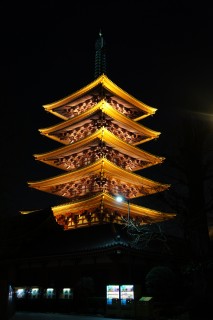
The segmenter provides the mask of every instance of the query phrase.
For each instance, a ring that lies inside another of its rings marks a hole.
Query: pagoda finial
[[[99,77],[101,74],[106,73],[106,55],[105,44],[106,44],[103,38],[103,35],[101,30],[100,28],[99,35],[99,36],[97,40],[96,39],[95,48],[96,49],[95,56],[95,78]]]

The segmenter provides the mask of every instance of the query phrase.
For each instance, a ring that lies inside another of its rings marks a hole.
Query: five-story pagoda
[[[54,177],[34,182],[28,182],[29,187],[33,188],[62,197],[67,200],[62,204],[51,208],[57,223],[63,226],[64,230],[106,223],[123,223],[129,215],[131,201],[131,214],[130,218],[140,224],[150,224],[172,219],[175,215],[154,210],[135,204],[130,200],[161,192],[168,189],[169,185],[160,183],[143,177],[136,172],[145,168],[162,163],[164,158],[153,155],[145,151],[141,147],[145,142],[158,138],[161,133],[152,130],[142,125],[141,120],[155,113],[157,109],[149,106],[138,100],[120,88],[106,76],[105,43],[100,31],[96,44],[95,71],[95,80],[76,92],[58,101],[43,106],[45,110],[62,120],[58,124],[39,130],[42,135],[61,143],[62,147],[46,153],[34,155],[35,159],[51,166],[61,169],[63,173]],[[115,200],[118,195],[123,196],[125,201],[119,203]]]

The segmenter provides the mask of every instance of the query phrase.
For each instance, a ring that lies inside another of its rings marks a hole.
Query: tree
[[[209,253],[210,244],[207,214],[206,210],[209,209],[209,200],[207,196],[207,189],[211,188],[210,184],[207,181],[212,168],[211,169],[210,163],[211,161],[208,143],[208,136],[210,131],[210,127],[206,120],[191,114],[182,118],[182,124],[179,128],[179,139],[178,148],[175,148],[173,155],[167,155],[167,163],[169,163],[171,170],[168,171],[173,173],[173,186],[170,191],[164,193],[165,198],[178,214],[183,227],[185,238],[189,245],[193,257],[199,260],[205,258]]]
[[[212,210],[213,206],[212,196],[213,190],[211,184],[213,164],[211,152],[211,139],[209,139],[211,132],[210,122],[205,118],[198,116],[193,113],[181,113],[180,120],[174,130],[172,138],[172,144],[173,148],[170,148],[165,155],[166,160],[165,173],[171,182],[171,189],[155,195],[169,205],[171,211],[177,213],[177,218],[174,223],[178,223],[180,227],[183,231],[183,235],[190,253],[190,259],[193,265],[199,263],[207,258],[210,252],[210,242],[208,224],[207,211]],[[168,250],[169,248],[165,231],[161,224],[138,226],[133,220],[125,221],[129,234],[132,236],[133,242],[141,242],[142,246],[146,247],[150,245],[152,240],[157,240],[162,242]]]

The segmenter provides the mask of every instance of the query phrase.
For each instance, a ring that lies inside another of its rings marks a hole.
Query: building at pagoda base
[[[159,235],[146,246],[142,246],[140,242],[135,242],[122,224],[114,223],[97,224],[90,227],[71,229],[65,231],[56,221],[51,208],[15,217],[11,225],[11,235],[6,249],[1,259],[7,267],[10,281],[16,291],[24,290],[25,296],[16,300],[16,310],[21,311],[48,312],[59,312],[63,313],[76,312],[91,314],[102,314],[107,316],[106,286],[112,284],[120,285],[125,284],[134,284],[135,290],[135,304],[143,296],[147,296],[147,289],[145,285],[145,278],[148,272],[155,266],[173,266],[176,271],[184,265],[188,258],[187,248],[183,243],[182,239],[175,236],[168,236],[159,242]],[[72,296],[66,299],[62,296],[62,292],[65,288],[71,290]],[[48,289],[54,290],[54,295],[47,299],[46,294]],[[111,317],[124,317],[120,309]],[[32,294],[35,290],[39,290],[39,296],[32,298]],[[88,304],[84,303],[88,297]]]

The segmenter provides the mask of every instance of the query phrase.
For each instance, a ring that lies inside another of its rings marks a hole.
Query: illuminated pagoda
[[[45,164],[62,170],[62,174],[46,179],[32,182],[28,182],[29,187],[61,197],[65,199],[64,203],[51,208],[57,223],[67,230],[101,224],[112,223],[123,224],[129,215],[131,209],[131,217],[138,225],[157,223],[174,218],[174,214],[162,212],[147,208],[134,203],[135,199],[167,190],[169,185],[142,177],[137,171],[162,163],[164,159],[143,150],[142,145],[146,142],[159,137],[160,132],[154,131],[142,125],[141,120],[155,113],[157,109],[149,106],[135,98],[123,90],[110,80],[106,75],[105,43],[101,31],[96,42],[95,75],[94,81],[70,95],[57,101],[43,106],[46,111],[60,119],[59,123],[47,128],[39,129],[40,133],[46,137],[61,143],[61,147],[46,153],[34,155],[35,159]],[[119,203],[115,200],[118,195],[123,196],[125,201]]]

